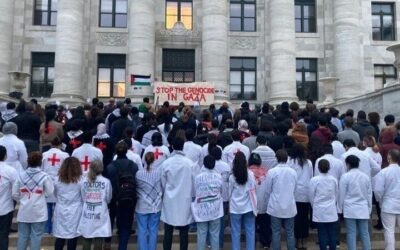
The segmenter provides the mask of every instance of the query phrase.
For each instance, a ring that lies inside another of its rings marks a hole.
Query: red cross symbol
[[[54,130],[53,129],[49,124],[47,128],[45,128],[45,133],[49,134],[50,133]]]
[[[235,155],[240,152],[241,152],[240,149],[237,149],[235,153],[233,154]]]
[[[107,145],[102,142],[100,142],[96,147],[98,148],[102,151],[107,148]]]
[[[154,153],[154,156],[157,161],[159,157],[165,155],[160,151],[159,150],[157,147]]]
[[[81,143],[81,141],[77,140],[75,140],[75,138],[71,140],[70,140],[69,144],[72,145],[73,149],[76,149]]]
[[[52,157],[47,159],[49,160],[47,161],[51,162],[51,165],[54,166],[55,166],[57,162],[60,162],[60,158],[59,160],[56,156],[58,156],[54,153]]]
[[[83,162],[81,162],[82,167],[83,165],[84,171],[87,171],[91,162],[89,161],[89,157],[87,156],[86,155]]]

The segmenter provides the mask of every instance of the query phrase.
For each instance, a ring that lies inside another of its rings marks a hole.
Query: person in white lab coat
[[[151,145],[147,146],[144,151],[142,158],[142,162],[145,162],[145,155],[149,152],[153,152],[155,157],[155,160],[152,166],[155,168],[157,168],[170,156],[170,152],[167,146],[164,146],[162,141],[162,137],[160,133],[156,132],[152,135],[151,140]]]
[[[64,160],[69,157],[68,153],[62,151],[61,149],[62,143],[61,139],[56,136],[51,142],[52,146],[49,150],[43,153],[42,170],[49,175],[54,184],[58,178],[58,172]],[[52,232],[52,220],[56,199],[54,195],[52,195],[46,198],[48,211],[48,220],[46,224],[45,231],[46,233],[51,234]]]
[[[95,147],[91,144],[92,140],[92,136],[89,132],[85,132],[84,134],[83,132],[82,138],[83,144],[79,147],[73,151],[72,156],[78,159],[81,163],[82,171],[85,176],[88,173],[91,162],[95,161],[96,160],[103,160],[103,155],[101,150]]]
[[[8,249],[9,241],[9,237],[10,227],[12,223],[13,214],[14,210],[14,206],[12,196],[12,188],[14,184],[18,177],[17,171],[11,166],[4,162],[7,156],[7,152],[5,146],[0,146],[0,249]]]
[[[215,147],[221,148],[220,149],[222,153],[223,148],[218,145],[217,144],[218,137],[217,136],[215,133],[209,133],[207,136],[207,142],[206,144],[202,146],[201,153],[202,154],[201,161],[201,167],[203,164],[203,160],[206,156],[210,154],[211,150]]]
[[[26,169],[27,165],[27,159],[28,157],[27,150],[23,141],[16,136],[18,129],[16,124],[12,122],[8,122],[4,124],[2,129],[3,135],[0,139],[0,145],[4,146],[7,150],[7,158],[5,162],[16,169],[18,172],[24,169]]]
[[[297,174],[297,185],[295,193],[296,206],[297,210],[297,214],[295,218],[295,224],[294,229],[296,241],[296,248],[305,248],[304,242],[307,242],[307,238],[309,237],[309,224],[310,204],[308,194],[309,185],[310,181],[313,176],[313,166],[311,161],[307,159],[306,154],[305,147],[301,144],[296,143],[292,147],[288,164],[291,168],[295,170]]]
[[[26,250],[30,240],[30,250],[40,250],[42,235],[43,237],[46,222],[48,218],[47,209],[46,197],[52,195],[54,190],[54,186],[50,176],[41,170],[42,158],[42,154],[39,152],[30,152],[28,159],[28,167],[25,171],[21,171],[15,183],[14,182],[12,193],[14,200],[19,201],[20,204],[17,217],[18,227],[18,250]]]
[[[395,250],[395,228],[400,222],[400,195],[399,197],[400,189],[400,167],[398,163],[400,162],[400,152],[395,149],[389,151],[387,158],[389,163],[389,166],[381,170],[376,177],[375,188],[374,193],[377,200],[381,206],[381,213],[382,221],[384,229],[385,247],[386,250]]]
[[[326,143],[323,147],[323,149],[324,155],[321,157],[317,159],[314,170],[314,176],[317,176],[321,174],[318,167],[320,161],[323,159],[327,160],[329,163],[329,167],[328,174],[334,177],[338,183],[339,183],[341,176],[346,172],[345,169],[344,161],[341,160],[337,158],[333,155],[333,149],[331,145]]]
[[[232,166],[234,157],[238,152],[242,152],[245,156],[247,161],[248,161],[250,155],[250,151],[248,147],[244,145],[240,142],[241,136],[240,131],[236,130],[232,131],[231,135],[233,142],[229,145],[224,148],[223,151],[222,159],[231,166]]]
[[[94,249],[102,249],[103,241],[104,237],[111,237],[112,233],[111,226],[111,222],[108,209],[108,205],[112,198],[112,187],[109,180],[102,176],[103,168],[103,164],[101,160],[95,160],[90,163],[89,172],[83,181],[81,191],[83,202],[82,214],[79,223],[77,232],[84,238],[83,243],[83,250],[90,250],[93,242],[94,246]]]
[[[372,210],[372,190],[370,178],[366,174],[359,170],[359,165],[360,159],[355,155],[348,155],[345,160],[347,167],[350,170],[342,176],[339,185],[339,201],[338,203],[339,213],[344,215],[347,232],[347,249],[352,250],[356,250],[357,235],[360,235],[363,250],[371,250],[371,245],[369,231],[368,231],[370,215]]]
[[[277,150],[276,155],[278,164],[273,169],[269,170],[267,177],[267,189],[266,194],[268,203],[267,212],[271,217],[272,241],[272,249],[280,249],[281,245],[281,229],[283,225],[286,233],[287,245],[287,250],[295,250],[294,219],[297,213],[295,198],[295,191],[297,184],[297,173],[287,164],[288,156],[287,152],[284,150]]]
[[[267,145],[267,137],[264,135],[258,135],[256,140],[257,144],[257,148],[252,152],[259,154],[262,160],[262,166],[266,167],[267,169],[271,169],[277,165],[277,162],[275,152],[268,146]]]
[[[247,161],[243,152],[238,152],[235,156],[233,163],[232,174],[229,178],[229,183],[230,205],[229,203],[231,226],[232,250],[239,250],[241,245],[240,240],[240,236],[242,225],[244,229],[246,237],[246,250],[255,250],[255,217],[257,214],[257,200],[255,187],[256,181],[252,172],[247,167]]]
[[[184,139],[177,137],[172,140],[173,154],[168,159],[164,161],[160,167],[161,169],[161,181],[164,195],[163,195],[161,215],[161,219],[164,223],[164,231],[165,229],[163,245],[164,250],[170,250],[172,246],[173,228],[180,230],[180,249],[188,249],[188,235],[189,225],[192,221],[191,206],[193,183],[193,173],[195,166],[195,164],[183,154]]]
[[[312,178],[310,182],[309,195],[310,202],[313,209],[313,216],[312,220],[317,224],[319,245],[321,250],[326,250],[329,245],[329,250],[336,250],[336,246],[338,233],[337,231],[338,215],[337,203],[338,199],[338,183],[335,177],[329,174],[330,162],[326,159],[321,159],[318,163],[319,175]]]
[[[73,157],[68,157],[63,162],[60,168],[58,177],[55,183],[55,190],[54,192],[56,200],[56,204],[54,213],[53,228],[53,235],[56,239],[54,249],[57,250],[62,250],[67,241],[67,249],[72,250],[76,249],[79,235],[77,229],[81,216],[83,203],[81,194],[82,182],[82,171],[79,160]]]
[[[195,136],[195,131],[192,130],[194,129],[187,129],[185,132],[186,141],[184,144],[183,152],[185,156],[192,160],[195,164],[196,168],[195,167],[194,174],[196,175],[199,173],[202,166],[202,155],[201,151],[202,147],[200,145],[196,144],[192,141]]]
[[[381,166],[376,163],[367,153],[358,149],[354,141],[350,139],[346,139],[343,144],[344,144],[346,151],[347,152],[342,155],[342,159],[343,163],[344,161],[349,155],[353,155],[357,156],[360,160],[359,169],[363,172],[368,175],[371,180],[381,169]]]

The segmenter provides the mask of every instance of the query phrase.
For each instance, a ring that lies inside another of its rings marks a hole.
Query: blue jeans
[[[44,233],[45,225],[46,222],[28,223],[19,222],[18,225],[18,238],[17,249],[20,250],[26,250],[28,241],[30,241],[30,250],[40,250],[42,237]]]
[[[295,246],[294,227],[294,217],[292,218],[279,218],[272,216],[271,217],[272,241],[272,249],[275,250],[280,250],[281,248],[281,231],[282,225],[284,228],[286,233],[287,245],[287,249],[290,250],[295,250]]]
[[[371,249],[371,245],[369,232],[368,227],[369,229],[369,220],[365,219],[349,219],[345,218],[345,221],[347,233],[347,249],[350,250],[356,250],[357,233],[358,234],[359,234],[362,244],[362,249],[365,250],[369,250]]]
[[[204,250],[206,246],[206,240],[208,235],[209,235],[211,248],[213,250],[218,250],[219,248],[219,242],[220,222],[220,218],[217,219],[212,221],[202,222],[198,222],[197,225],[197,249],[200,250]]]
[[[47,223],[46,221],[45,229],[45,233],[51,234],[52,232],[52,222],[53,214],[55,206],[56,203],[47,203],[48,219]]]
[[[337,227],[338,222],[333,222],[329,223],[316,223],[318,231],[318,233],[319,245],[321,250],[325,250],[329,246],[329,250],[336,250],[337,236],[338,236]]]
[[[247,213],[243,214],[236,214],[230,213],[231,227],[232,246],[232,250],[240,250],[240,236],[242,225],[243,222],[246,236],[246,250],[254,250],[255,248],[255,217],[252,211]]]
[[[157,238],[160,221],[160,218],[161,212],[156,213],[144,214],[136,213],[137,226],[138,234],[137,232],[138,238],[138,244],[139,250],[156,250],[157,248]]]

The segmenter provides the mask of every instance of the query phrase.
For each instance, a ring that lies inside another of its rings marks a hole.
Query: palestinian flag
[[[151,82],[150,77],[151,79],[151,75],[146,76],[144,75],[136,75],[132,74],[131,77],[131,85],[134,86],[150,86]]]

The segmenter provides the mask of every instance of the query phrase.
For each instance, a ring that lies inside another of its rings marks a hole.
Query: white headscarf
[[[94,135],[93,139],[106,139],[110,137],[107,133],[106,130],[106,125],[103,123],[99,123],[101,124],[98,124],[97,128],[97,132],[95,136]]]

